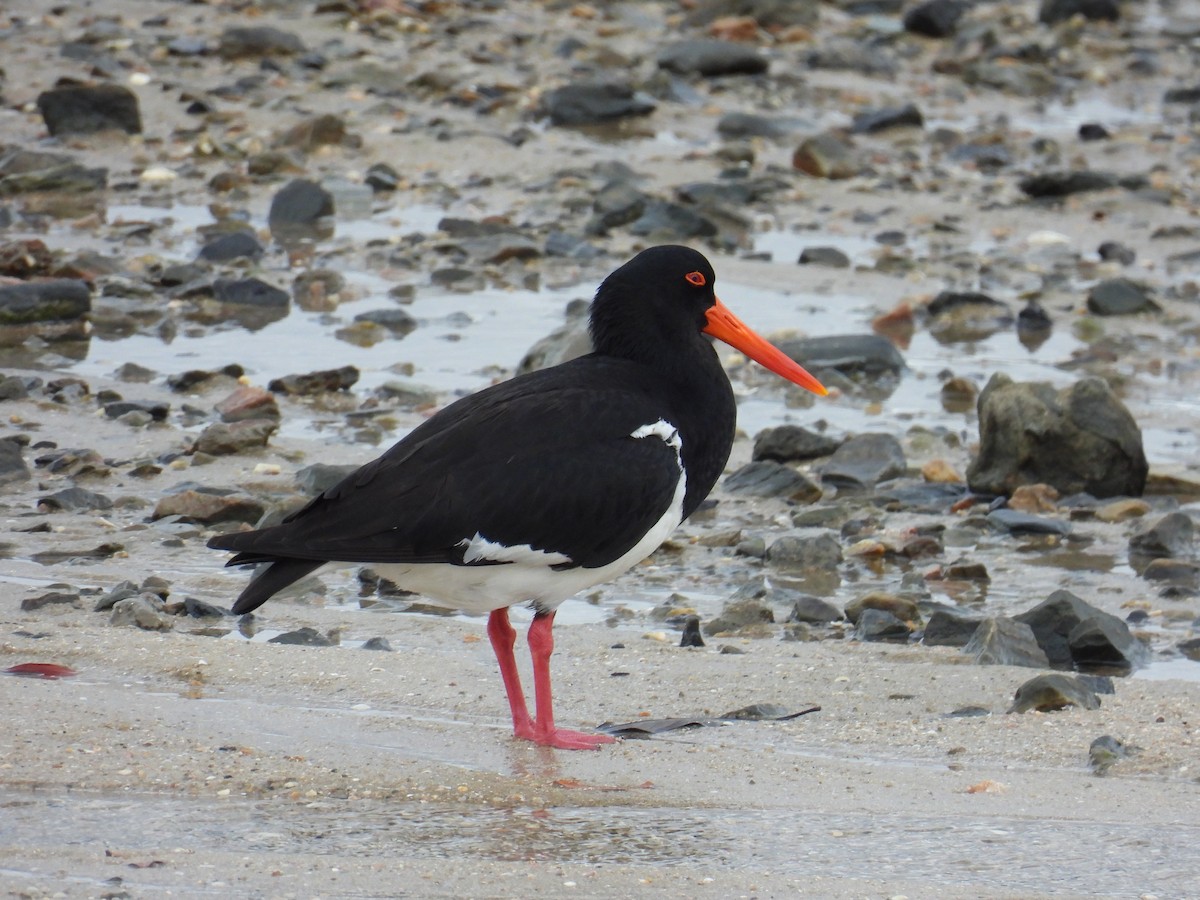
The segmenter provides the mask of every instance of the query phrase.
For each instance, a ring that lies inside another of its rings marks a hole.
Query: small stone
[[[269,639],[268,643],[303,646],[322,647],[334,646],[336,642],[315,629],[307,626],[292,631],[283,633]]]
[[[1094,314],[1101,316],[1128,315],[1149,311],[1160,311],[1161,307],[1151,298],[1149,289],[1145,286],[1124,278],[1113,278],[1099,283],[1090,290],[1087,299],[1087,309]]]
[[[833,132],[826,132],[804,139],[793,153],[792,167],[812,177],[834,180],[841,180],[854,177],[862,170],[862,164],[858,158],[856,150],[849,140]]]
[[[212,262],[227,262],[237,259],[243,258],[255,260],[262,256],[265,251],[254,235],[243,231],[236,231],[231,233],[218,236],[204,245],[199,252],[199,258]]]
[[[787,621],[791,623],[816,624],[826,624],[837,621],[841,621],[844,617],[843,613],[833,604],[821,598],[806,594],[801,594],[795,599]]]
[[[271,392],[249,385],[240,385],[234,391],[216,404],[214,408],[224,422],[228,423],[258,418],[278,421],[281,416],[275,396]]]
[[[272,380],[267,384],[270,391],[294,396],[301,395],[313,395],[331,391],[347,391],[359,380],[360,371],[355,366],[345,366],[338,369],[317,371],[301,374],[293,374]]]
[[[684,628],[680,642],[680,647],[704,647],[705,645],[701,632],[700,623],[700,617],[696,615],[688,615],[684,622]]]
[[[1089,665],[1104,668],[1112,666],[1112,658],[1120,659],[1127,668],[1140,661],[1144,648],[1130,633],[1127,625],[1118,618],[1095,607],[1066,590],[1056,590],[1043,602],[1013,618],[1031,627],[1039,645],[1045,653],[1051,667],[1069,669]]]
[[[89,314],[92,308],[91,294],[85,282],[73,279],[51,279],[47,280],[0,285],[0,327],[45,322],[76,320]]]
[[[45,511],[72,511],[95,510],[110,510],[113,506],[113,501],[104,495],[78,487],[71,487],[59,491],[53,494],[41,497],[38,501],[39,509]]]
[[[221,303],[268,309],[287,309],[291,300],[287,292],[257,278],[240,279],[217,279],[212,286],[214,299]]]
[[[885,338],[874,334],[853,334],[849,335],[830,335],[817,338],[794,338],[780,341],[778,346],[785,354],[811,371],[830,369],[849,375],[864,374],[870,377],[899,374],[905,367],[904,358],[892,343]]]
[[[268,226],[278,241],[281,237],[308,236],[315,233],[323,234],[328,225],[325,221],[336,213],[333,195],[316,183],[305,179],[294,179],[278,191],[272,200],[268,214]]]
[[[904,28],[909,32],[933,38],[947,37],[954,34],[958,22],[962,16],[970,7],[968,0],[927,0],[907,10],[903,17]]]
[[[833,268],[849,268],[851,263],[849,257],[841,250],[835,247],[823,246],[805,247],[799,255],[798,263],[802,265],[815,265]]]
[[[54,590],[35,597],[29,597],[21,600],[20,609],[27,612],[41,610],[47,607],[56,606],[70,606],[78,609],[82,606],[80,593]]]
[[[920,618],[917,604],[911,599],[880,591],[872,591],[849,602],[844,609],[846,618],[853,623],[857,623],[865,611],[871,609],[884,611],[904,622],[916,622]]]
[[[927,482],[941,484],[963,484],[965,479],[948,461],[939,458],[928,461],[921,466],[921,475]]]
[[[787,462],[808,460],[830,455],[835,452],[840,442],[827,436],[796,425],[782,425],[759,432],[755,437],[752,455],[753,460],[768,460],[782,463]]]
[[[657,105],[651,98],[636,92],[627,84],[600,82],[568,85],[548,92],[543,96],[541,107],[554,126],[579,126],[606,123],[625,118],[647,115],[655,110]]]
[[[1042,0],[1039,10],[1038,19],[1042,24],[1051,25],[1065,21],[1077,15],[1087,20],[1116,22],[1120,19],[1120,9],[1117,0]]]
[[[955,609],[939,608],[930,614],[924,628],[922,643],[931,646],[941,646],[962,647],[966,646],[978,629],[981,621],[980,616]]]
[[[31,479],[32,475],[22,455],[22,444],[10,437],[0,438],[0,486],[13,484]]]
[[[166,495],[159,500],[151,516],[151,521],[169,517],[178,517],[184,521],[210,525],[242,522],[255,525],[267,511],[264,503],[248,496],[239,494],[217,494],[191,490],[185,490],[180,492]]]
[[[787,570],[834,569],[844,560],[839,541],[829,533],[822,533],[814,536],[806,536],[786,535],[779,538],[770,545],[766,555],[767,561],[775,567]]]
[[[765,460],[751,462],[725,478],[724,489],[732,493],[756,497],[780,497],[802,503],[811,503],[823,496],[821,488],[801,473],[781,463]]]
[[[722,40],[699,39],[684,41],[671,45],[660,52],[657,59],[658,68],[679,74],[693,74],[709,77],[762,74],[768,70],[769,62],[754,46]]]
[[[184,599],[184,612],[188,617],[197,618],[220,618],[233,615],[230,611],[195,598],[188,597]]]
[[[1014,702],[1007,712],[1012,713],[1022,713],[1032,710],[1043,712],[1057,711],[1072,706],[1076,706],[1086,710],[1094,710],[1100,708],[1100,698],[1077,678],[1059,673],[1038,675],[1021,685],[1014,694]]]
[[[231,423],[215,423],[205,428],[198,438],[193,448],[194,453],[208,454],[212,456],[230,455],[267,446],[271,436],[278,428],[279,421],[259,418],[239,421]]]
[[[390,643],[385,637],[378,636],[367,639],[362,645],[361,649],[365,650],[393,652],[393,648]]]
[[[225,60],[258,59],[304,54],[306,50],[304,42],[296,35],[271,26],[229,27],[219,36],[217,48],[219,55]]]
[[[1183,512],[1171,512],[1144,527],[1141,531],[1131,537],[1129,544],[1131,552],[1156,557],[1179,557],[1189,555],[1194,545],[1194,525],[1191,518]]]
[[[855,116],[851,126],[851,132],[858,134],[874,134],[900,127],[910,127],[921,128],[925,125],[923,115],[915,104],[910,103],[900,107],[892,107],[867,111]]]
[[[907,643],[911,633],[911,627],[904,621],[884,610],[870,608],[863,611],[857,621],[854,636],[858,641]]]
[[[732,633],[774,622],[774,614],[770,607],[758,600],[746,599],[727,603],[720,614],[703,625],[703,633],[711,636]]]
[[[1123,266],[1132,265],[1136,260],[1136,251],[1119,242],[1111,241],[1105,241],[1098,247],[1098,254],[1101,260],[1117,262]]]
[[[173,630],[175,620],[166,611],[162,599],[154,594],[143,593],[116,602],[112,609],[110,624],[117,626],[132,626],[151,631],[164,631]]]
[[[1018,486],[1013,492],[1007,503],[1008,508],[1027,513],[1052,512],[1057,509],[1057,501],[1060,495],[1058,491],[1050,485],[1042,484],[1026,485]]]
[[[1070,523],[1062,520],[1039,516],[1005,508],[1001,508],[988,513],[986,517],[987,523],[998,531],[1006,532],[1013,535],[1040,534],[1065,536],[1071,533],[1072,529]]]

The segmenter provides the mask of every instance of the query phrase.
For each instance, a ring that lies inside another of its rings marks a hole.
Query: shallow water
[[[627,807],[483,808],[445,804],[323,800],[315,803],[228,800],[219,802],[143,795],[112,796],[77,793],[52,797],[3,792],[0,841],[18,840],[26,848],[74,847],[168,855],[181,849],[235,852],[249,858],[299,852],[311,857],[346,856],[393,860],[470,860],[663,867],[695,880],[708,872],[763,872],[778,876],[903,880],[918,877],[934,891],[941,885],[1051,895],[1066,892],[1096,896],[1187,895],[1200,868],[1200,826],[1179,824],[1166,828],[1120,819],[1096,823],[996,816],[869,815],[788,809],[695,809]],[[8,868],[2,875],[31,878],[31,871]]]

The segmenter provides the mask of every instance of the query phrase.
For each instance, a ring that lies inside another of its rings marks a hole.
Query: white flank
[[[487,539],[477,532],[473,538],[461,540],[456,546],[465,547],[463,561],[467,564],[482,561],[549,566],[572,562],[568,556],[554,551],[536,550],[529,544],[508,546]]]
[[[405,564],[378,564],[371,567],[380,575],[441,605],[478,613],[529,601],[544,611],[553,610],[566,599],[587,588],[612,580],[653,553],[681,523],[686,486],[686,476],[682,460],[682,442],[677,429],[663,419],[637,429],[629,436],[636,439],[658,438],[674,450],[680,474],[671,502],[638,543],[618,559],[604,566],[592,568],[579,567],[559,570],[551,568],[554,564],[571,562],[568,557],[558,552],[533,549],[530,545],[507,546],[488,540],[480,534],[462,541],[465,562],[491,561],[511,564],[496,566]]]

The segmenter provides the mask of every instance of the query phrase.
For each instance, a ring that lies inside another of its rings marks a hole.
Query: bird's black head
[[[665,356],[686,355],[686,348],[712,347],[703,335],[708,311],[716,303],[714,269],[702,254],[690,248],[676,245],[664,245],[646,249],[608,276],[597,290],[591,313],[590,329],[594,347],[598,353],[650,363],[661,362]]]

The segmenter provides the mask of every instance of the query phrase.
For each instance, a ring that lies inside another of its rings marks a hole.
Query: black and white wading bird
[[[678,245],[646,249],[607,277],[598,289],[590,313],[594,352],[551,368],[523,375],[456,401],[420,425],[378,459],[362,467],[274,527],[213,537],[208,546],[237,552],[227,565],[261,565],[232,608],[237,615],[250,612],[288,585],[329,563],[370,564],[380,575],[447,607],[490,614],[487,629],[508,697],[516,737],[557,748],[591,750],[613,738],[555,727],[548,662],[553,650],[552,627],[557,606],[577,592],[618,576],[651,554],[707,496],[725,467],[735,435],[735,396],[708,335],[724,341],[786,379],[823,396],[825,388],[805,370],[744,325],[716,298],[713,267],[701,253]],[[514,656],[515,632],[508,619],[509,606],[529,602],[535,613],[528,634],[534,676],[535,714],[529,713]]]

